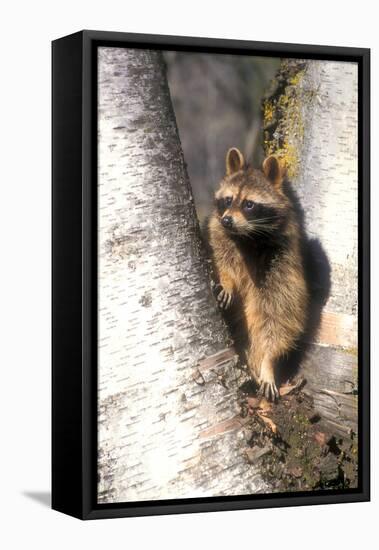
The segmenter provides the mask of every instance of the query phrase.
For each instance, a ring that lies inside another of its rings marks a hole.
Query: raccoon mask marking
[[[263,171],[256,170],[245,166],[244,158],[238,150],[233,148],[228,151],[226,159],[226,173],[215,196],[216,208],[220,223],[229,235],[246,239],[271,240],[282,233],[285,227],[290,207],[289,201],[282,191],[282,186],[284,171],[278,159],[273,156],[268,157],[263,164]]]

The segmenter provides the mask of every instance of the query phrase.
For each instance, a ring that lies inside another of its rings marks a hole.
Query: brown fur
[[[221,304],[227,308],[233,301],[248,332],[247,360],[252,376],[258,381],[262,393],[272,400],[279,396],[275,380],[275,371],[278,360],[294,348],[305,327],[308,298],[302,263],[298,222],[291,202],[283,190],[283,170],[278,160],[273,155],[264,161],[262,171],[246,167],[242,154],[237,149],[229,149],[226,160],[226,174],[215,195],[216,207],[208,221],[208,237],[216,276],[222,288],[217,296]],[[232,227],[223,227],[223,217],[232,217]]]

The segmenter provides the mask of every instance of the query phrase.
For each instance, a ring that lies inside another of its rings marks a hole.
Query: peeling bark
[[[235,430],[242,428],[236,421],[236,390],[239,384],[234,355],[218,354],[230,346],[230,339],[212,294],[197,221],[165,75],[164,64],[160,52],[119,48],[100,48],[98,86],[99,154],[98,177],[98,295],[99,299],[98,320],[99,347],[98,362],[98,499],[100,503],[256,493],[267,489],[257,470],[246,463],[239,448]]]
[[[354,63],[326,61],[282,60],[281,67],[271,90],[264,102],[264,145],[266,153],[276,153],[285,160],[292,185],[300,200],[307,237],[306,249],[311,259],[310,283],[317,321],[317,303],[324,306],[318,329],[313,335],[313,341],[323,346],[312,345],[302,369],[308,381],[306,389],[313,397],[315,406],[330,431],[341,437],[349,438],[351,432],[358,433],[357,412],[357,357],[358,251],[358,66]]]

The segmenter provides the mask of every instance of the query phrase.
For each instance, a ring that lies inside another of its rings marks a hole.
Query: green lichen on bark
[[[264,98],[262,103],[263,117],[263,147],[266,155],[275,154],[284,161],[289,178],[293,179],[298,173],[300,161],[300,155],[303,142],[304,130],[302,106],[304,98],[304,91],[301,84],[306,70],[306,62],[302,60],[283,59],[277,74]]]

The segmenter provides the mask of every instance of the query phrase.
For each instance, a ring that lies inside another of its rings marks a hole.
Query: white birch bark
[[[356,63],[309,60],[283,60],[273,92],[264,105],[266,131],[265,136],[266,152],[277,153],[286,159],[292,185],[299,198],[303,211],[309,249],[313,250],[313,272],[310,276],[314,284],[312,296],[317,298],[318,285],[329,287],[329,294],[324,304],[318,332],[313,340],[324,347],[312,346],[302,369],[308,381],[307,390],[311,392],[317,409],[339,435],[358,431],[357,414],[357,374],[358,234],[358,67]]]
[[[330,267],[331,288],[325,310],[356,316],[357,310],[357,295],[358,177],[358,157],[357,152],[358,130],[358,67],[356,63],[311,60],[305,61],[293,61],[283,60],[282,65],[282,79],[279,78],[279,88],[269,100],[265,107],[266,125],[270,127],[270,137],[265,142],[266,151],[277,152],[286,158],[293,187],[298,195],[305,214],[305,228],[310,239],[318,240],[327,256]]]
[[[318,239],[326,251],[331,267],[331,287],[326,309],[337,312],[357,316],[358,234],[358,65],[354,63],[325,61],[309,61],[301,84],[304,96],[310,98],[303,103],[304,139],[301,151],[301,168],[295,182],[306,216],[306,227],[309,236]]]
[[[99,132],[98,205],[98,292],[99,299],[98,414],[98,501],[102,503],[128,501],[254,493],[267,489],[256,470],[244,461],[234,429],[240,425],[236,419],[235,398],[237,385],[234,358],[227,354],[196,369],[204,359],[228,347],[230,342],[209,287],[209,282],[201,247],[198,225],[165,76],[165,69],[160,52],[107,47],[99,49],[98,106]]]
[[[330,357],[323,383],[319,380],[322,369],[316,352],[310,362],[314,364],[308,375],[315,405],[335,429],[343,427],[346,435],[358,432],[357,404],[358,396],[350,393],[358,384],[356,367],[358,339],[358,321],[357,317],[358,299],[358,65],[354,63],[323,61],[309,61],[301,85],[303,97],[309,97],[303,104],[304,136],[301,151],[301,167],[295,182],[305,213],[306,229],[309,237],[319,240],[327,256],[330,266],[330,291],[321,319],[321,327],[325,326],[325,320],[334,314],[337,321],[334,331],[341,332],[339,325],[349,326],[346,339],[341,338],[343,347],[353,351],[352,355],[340,354],[337,349]],[[341,391],[342,380],[346,387],[347,380],[351,387]],[[337,381],[333,379],[334,372],[338,373]]]

